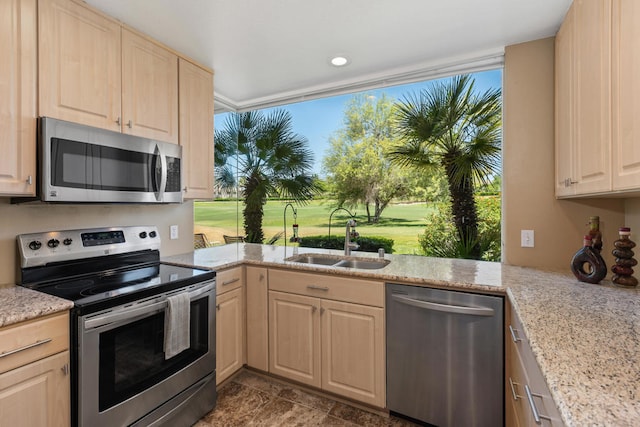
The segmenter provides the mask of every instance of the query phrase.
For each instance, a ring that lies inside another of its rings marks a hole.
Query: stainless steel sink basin
[[[384,260],[376,261],[378,260],[349,259],[345,259],[333,265],[336,267],[341,267],[363,269],[379,269],[384,267],[389,264],[390,260]]]
[[[369,269],[379,269],[384,267],[390,263],[391,260],[362,258],[344,257],[332,255],[316,254],[303,254],[287,258],[286,261],[308,264],[329,266],[346,268]]]
[[[300,255],[296,256],[286,259],[289,261],[308,264],[325,265],[333,265],[340,260],[338,258],[319,255]]]

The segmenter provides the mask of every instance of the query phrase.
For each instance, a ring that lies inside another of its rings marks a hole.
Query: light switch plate
[[[521,230],[521,247],[529,247],[533,248],[534,246],[534,230]]]
[[[179,230],[178,225],[171,225],[170,228],[170,239],[174,240],[179,238]]]

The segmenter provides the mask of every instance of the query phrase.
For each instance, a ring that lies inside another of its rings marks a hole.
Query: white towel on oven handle
[[[165,360],[173,357],[190,347],[190,297],[188,291],[177,295],[167,297],[167,307],[165,311],[164,336],[164,344]]]

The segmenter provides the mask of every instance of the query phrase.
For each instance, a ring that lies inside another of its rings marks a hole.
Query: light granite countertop
[[[341,251],[246,244],[231,244],[164,258],[163,261],[184,265],[215,269],[222,269],[241,264],[289,268],[347,276],[378,279],[383,281],[507,295],[522,322],[523,328],[565,424],[569,426],[640,426],[640,290],[614,287],[607,280],[600,285],[581,283],[568,272],[545,271],[487,262],[431,258],[406,255],[384,255],[392,263],[378,271],[302,264],[284,260],[294,254],[319,253],[340,255]],[[377,254],[354,253],[355,256],[377,258]]]
[[[73,307],[73,302],[16,285],[6,284],[8,285],[0,285],[0,327],[6,326],[28,320],[58,312],[68,310]]]

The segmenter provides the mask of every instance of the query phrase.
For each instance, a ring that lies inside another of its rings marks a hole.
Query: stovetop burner
[[[39,291],[73,301],[78,311],[91,312],[131,301],[214,278],[216,273],[204,270],[163,264],[159,259],[159,233],[155,226],[83,230],[74,230],[23,235],[18,236],[18,247],[21,257],[20,284]]]

